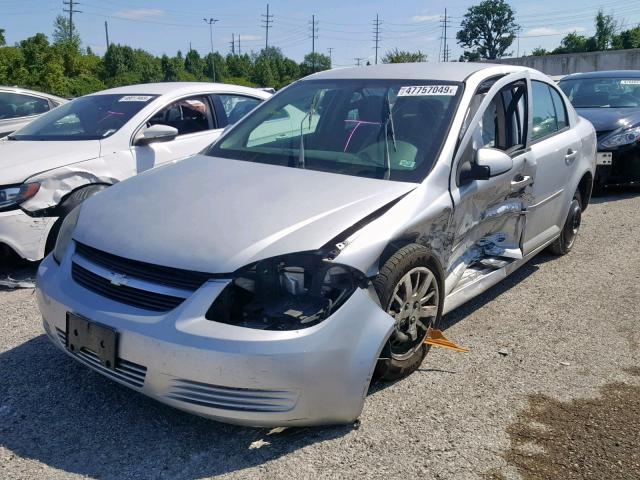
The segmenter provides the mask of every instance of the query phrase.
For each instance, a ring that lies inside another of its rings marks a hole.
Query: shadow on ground
[[[268,430],[233,426],[211,421],[172,409],[116,384],[72,361],[50,344],[46,336],[42,335],[0,355],[0,444],[14,455],[33,459],[60,470],[103,479],[151,478],[192,479],[218,475],[258,465],[309,445],[345,435],[353,429],[353,425],[311,429],[297,428],[270,435]]]
[[[608,187],[603,190],[598,192],[594,192],[590,202],[594,204],[598,204],[614,202],[628,199],[636,197],[640,195],[640,187],[635,186],[621,187],[616,186],[614,187]]]

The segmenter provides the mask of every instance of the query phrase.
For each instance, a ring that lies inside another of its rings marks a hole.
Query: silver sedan
[[[62,104],[68,102],[65,99],[52,95],[16,87],[12,87],[0,86],[0,138],[1,138],[26,125],[43,114]]]
[[[590,199],[595,166],[596,140],[592,125],[578,115],[552,80],[535,70],[507,65],[422,63],[335,70],[315,74],[284,89],[239,122],[200,155],[128,180],[89,199],[66,217],[55,250],[39,267],[37,297],[50,340],[74,359],[123,384],[177,408],[222,421],[253,425],[306,425],[349,422],[359,417],[372,377],[394,380],[416,370],[429,350],[426,339],[438,326],[443,315],[497,283],[545,248],[561,255],[571,250]]]

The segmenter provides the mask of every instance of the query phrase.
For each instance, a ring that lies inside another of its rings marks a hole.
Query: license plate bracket
[[[113,328],[94,322],[72,313],[68,312],[66,318],[67,335],[66,340],[66,348],[73,353],[77,353],[83,350],[88,350],[96,355],[99,359],[102,366],[115,371],[117,354],[118,336],[118,332]]]
[[[612,165],[612,153],[610,152],[598,152],[597,154],[596,161],[596,165]]]

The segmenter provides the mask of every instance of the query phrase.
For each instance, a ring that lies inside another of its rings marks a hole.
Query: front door
[[[156,124],[162,124],[174,127],[179,131],[178,135],[173,141],[152,143],[147,145],[137,145],[132,147],[138,173],[171,161],[179,160],[197,153],[215,141],[222,134],[222,129],[217,128],[210,99],[207,95],[201,95],[184,98],[172,103],[155,114],[146,124],[148,126]]]
[[[525,74],[512,74],[500,80],[481,85],[473,101],[469,115],[473,117],[461,142],[453,166],[451,191],[454,203],[453,223],[451,227],[453,238],[453,249],[447,265],[446,294],[491,268],[499,268],[522,257],[522,237],[525,226],[525,211],[532,178],[527,172],[527,163],[531,154],[526,150],[527,112],[527,84]],[[509,171],[485,180],[466,180],[464,172],[474,168],[477,152],[481,148],[499,149],[512,157],[513,165]]]

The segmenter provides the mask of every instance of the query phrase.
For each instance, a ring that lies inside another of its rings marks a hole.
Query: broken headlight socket
[[[268,330],[296,330],[310,327],[323,321],[336,311],[365,281],[364,275],[353,268],[327,261],[321,253],[310,252],[284,255],[260,261],[253,265],[240,271],[213,303],[206,314],[206,319],[249,328]]]
[[[17,209],[20,204],[36,195],[40,188],[40,183],[34,182],[30,183],[25,183],[20,185],[0,187],[0,211],[4,211],[8,210]]]

